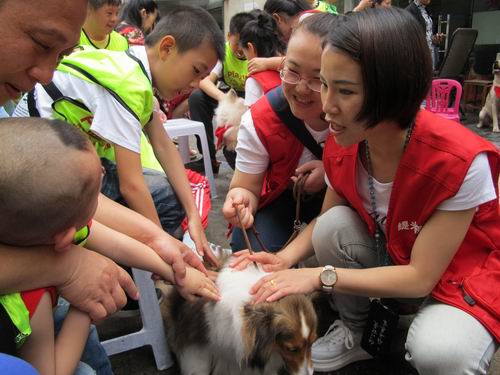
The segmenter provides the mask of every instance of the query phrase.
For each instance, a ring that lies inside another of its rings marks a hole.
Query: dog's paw
[[[483,126],[483,124],[484,123],[480,122],[475,126],[478,128],[482,128]]]
[[[498,133],[500,132],[500,130],[497,126],[495,129],[495,126],[492,130],[493,132]]]

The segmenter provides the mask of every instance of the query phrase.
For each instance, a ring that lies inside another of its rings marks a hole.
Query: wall
[[[258,8],[263,9],[264,4],[266,0],[224,0],[224,30],[227,35],[229,26],[229,22],[232,16],[238,12],[249,11]]]

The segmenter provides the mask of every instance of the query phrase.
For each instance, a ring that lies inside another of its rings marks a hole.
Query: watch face
[[[336,272],[333,270],[324,270],[321,274],[321,282],[326,286],[331,286],[335,284],[337,277]]]

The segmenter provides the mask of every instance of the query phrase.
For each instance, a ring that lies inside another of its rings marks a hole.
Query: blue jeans
[[[185,212],[169,182],[165,174],[151,169],[143,168],[143,174],[144,178],[152,197],[162,226],[165,231],[172,235],[181,223],[185,216]],[[103,158],[101,158],[101,162],[106,172],[103,178],[101,192],[109,198],[121,204],[126,205],[126,202],[120,192],[119,182],[116,163]]]
[[[293,226],[295,218],[296,203],[291,190],[285,190],[277,199],[267,206],[257,211],[254,217],[254,224],[261,240],[267,249],[272,252],[276,252],[280,250],[289,238],[293,232]],[[312,199],[301,203],[300,218],[302,222],[308,223],[319,215],[323,199],[323,194],[317,194],[312,197]],[[244,239],[243,234],[240,228],[234,228],[232,233],[231,246],[233,252],[247,248]],[[252,230],[247,231],[253,250],[258,251],[262,250],[255,237]]]
[[[75,373],[77,375],[89,375],[93,374],[102,375],[113,375],[112,367],[106,352],[100,342],[95,325],[91,325],[88,339],[81,358],[81,361]],[[54,315],[55,333],[59,332],[70,305],[68,301],[60,297],[58,300],[58,304],[55,310]]]

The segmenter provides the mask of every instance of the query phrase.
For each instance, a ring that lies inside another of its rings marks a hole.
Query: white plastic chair
[[[210,186],[211,197],[212,199],[217,197],[216,187],[209,152],[207,139],[205,131],[204,123],[183,118],[181,119],[175,119],[169,120],[164,123],[164,127],[171,138],[177,137],[179,142],[179,150],[184,163],[186,163],[190,160],[189,149],[189,135],[195,135],[199,136],[201,141],[204,164],[205,174],[209,182]]]
[[[137,348],[148,345],[152,347],[157,369],[162,370],[169,368],[174,364],[167,344],[163,321],[161,315],[157,296],[153,281],[151,279],[151,273],[133,268],[132,271],[134,279],[140,291],[139,308],[143,325],[143,328],[139,331],[128,334],[107,340],[102,342],[108,356],[131,350]]]

